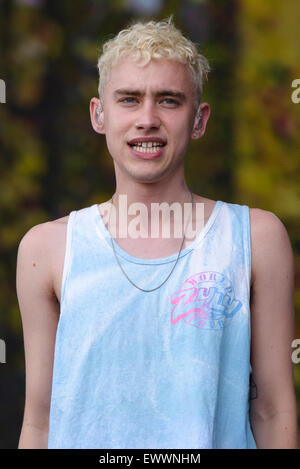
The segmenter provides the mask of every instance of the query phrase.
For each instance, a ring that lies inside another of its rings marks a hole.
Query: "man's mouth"
[[[129,144],[133,150],[134,150],[141,153],[148,153],[153,154],[158,152],[165,145],[164,143],[156,142],[136,142],[138,143],[130,144],[129,142]]]
[[[167,143],[166,139],[154,135],[150,136],[146,137],[136,137],[129,140],[128,144],[136,154],[144,155],[150,157],[150,155],[155,156],[159,156],[162,154],[163,148]]]

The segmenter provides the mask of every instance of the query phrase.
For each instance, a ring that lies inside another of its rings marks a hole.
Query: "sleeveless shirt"
[[[97,204],[70,213],[68,220],[62,286],[60,315],[56,335],[50,413],[48,448],[119,449],[177,449],[199,449],[256,448],[249,417],[250,400],[249,381],[251,372],[250,357],[250,292],[251,256],[249,207],[218,200],[207,222],[189,246],[181,252],[173,273],[162,287],[150,293],[141,291],[132,285],[121,271],[113,253],[110,238]],[[156,287],[166,278],[177,258],[178,253],[164,258],[143,259],[132,256],[114,242],[121,265],[132,281],[142,288],[149,289]]]

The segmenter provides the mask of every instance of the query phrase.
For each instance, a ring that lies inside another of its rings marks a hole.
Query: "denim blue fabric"
[[[48,448],[131,449],[169,449],[256,448],[249,417],[250,333],[250,293],[251,255],[249,207],[218,200],[206,224],[192,243],[182,251],[172,275],[160,289],[146,293],[135,288],[122,273],[113,254],[109,234],[105,226],[97,204],[70,213],[68,221],[65,258],[62,283],[61,312],[56,335]],[[170,271],[178,254],[158,259],[140,259],[129,254],[115,243],[120,262],[130,278],[142,288],[150,289],[160,284]]]

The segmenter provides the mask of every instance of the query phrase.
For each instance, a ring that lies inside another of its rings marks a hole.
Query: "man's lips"
[[[135,145],[128,145],[131,153],[135,156],[139,158],[146,159],[152,159],[157,158],[161,156],[165,148],[165,145],[161,146],[151,147],[146,147]]]
[[[166,144],[166,140],[164,138],[155,136],[150,136],[146,137],[137,137],[132,139],[128,141],[128,145],[132,153],[137,157],[151,159],[159,157],[161,155]]]
[[[129,145],[133,145],[141,143],[154,142],[161,143],[159,144],[165,145],[167,140],[161,137],[151,136],[147,136],[149,137],[140,137],[134,138],[130,140],[127,142]]]

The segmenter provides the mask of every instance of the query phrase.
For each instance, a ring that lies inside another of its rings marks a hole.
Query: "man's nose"
[[[151,103],[146,103],[142,108],[136,119],[135,125],[137,129],[142,129],[146,130],[157,129],[161,126],[161,122],[156,109],[155,104]]]

